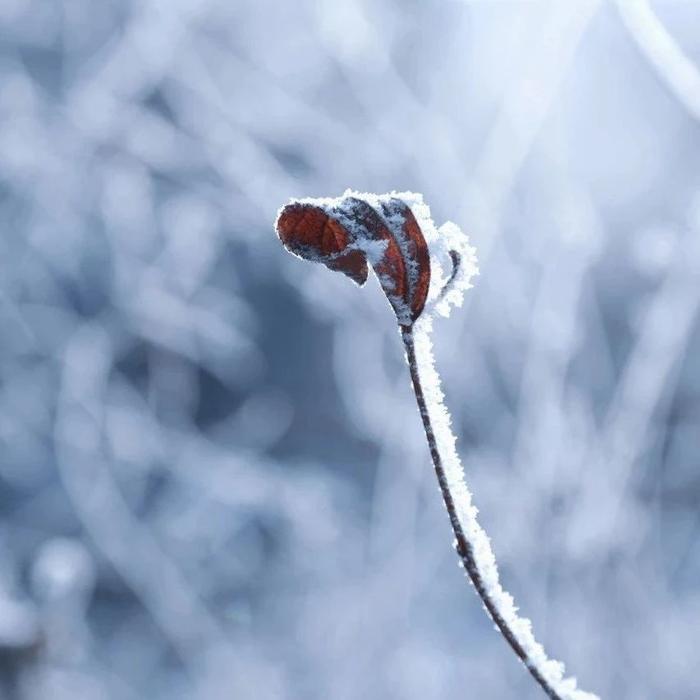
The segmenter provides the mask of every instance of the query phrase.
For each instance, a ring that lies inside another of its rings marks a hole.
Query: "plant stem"
[[[401,331],[418,408],[421,416],[434,468],[456,541],[456,550],[469,577],[490,616],[507,642],[551,700],[563,700],[543,675],[528,655],[514,632],[500,613],[497,605],[484,583],[475,558],[474,547],[465,533],[459,518],[452,493],[450,489],[437,443],[422,385],[417,360],[412,326],[401,326]]]

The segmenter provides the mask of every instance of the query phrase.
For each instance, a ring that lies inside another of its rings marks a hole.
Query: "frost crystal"
[[[451,418],[443,400],[444,396],[439,376],[435,367],[430,334],[432,330],[432,318],[426,314],[413,325],[413,337],[417,368],[421,380],[426,407],[448,485],[463,532],[472,546],[476,565],[489,598],[527,655],[526,665],[538,672],[562,700],[599,700],[598,696],[578,689],[575,677],[565,678],[565,666],[560,662],[548,658],[543,647],[534,637],[530,620],[519,616],[512,597],[501,585],[495,558],[489,539],[477,520],[477,509],[472,503],[472,497],[465,481],[463,468],[455,446],[456,439],[451,429]]]
[[[471,279],[478,274],[476,251],[469,243],[468,236],[462,232],[457,225],[449,221],[437,228],[434,223],[428,205],[424,202],[422,194],[410,192],[402,192],[393,194],[409,205],[423,233],[430,252],[431,278],[428,300],[429,312],[435,311],[438,315],[448,317],[453,306],[461,306],[464,292],[472,286]],[[455,267],[455,253],[458,261]]]
[[[437,230],[421,195],[410,192],[393,192],[381,195],[346,190],[341,197],[333,198],[305,198],[292,200],[279,211],[275,227],[283,242],[294,254],[343,272],[359,284],[363,284],[367,276],[366,262],[372,266],[402,326],[409,326],[423,313],[426,302],[429,310],[447,317],[452,306],[461,304],[463,292],[469,287],[472,276],[477,273],[475,253],[467,238],[454,223],[447,222]]]

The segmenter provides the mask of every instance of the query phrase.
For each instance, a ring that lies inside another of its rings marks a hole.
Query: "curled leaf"
[[[280,210],[275,224],[280,239],[288,250],[301,258],[322,263],[331,269],[342,272],[362,286],[368,277],[368,263],[372,267],[402,327],[409,327],[422,314],[429,298],[438,301],[445,279],[441,265],[439,235],[420,196],[409,193],[395,193],[380,196],[347,191],[342,197],[331,199],[306,199],[292,201]],[[451,250],[447,259],[453,263],[458,254]],[[441,290],[430,289],[433,277]],[[435,244],[435,255],[431,256],[429,241]],[[452,283],[454,274],[447,280]]]
[[[305,203],[292,203],[285,206],[278,217],[276,227],[280,239],[291,252],[302,258],[322,262],[331,269],[343,272],[359,285],[363,285],[367,279],[368,271],[365,255],[360,251],[349,247],[350,237],[347,230],[321,207]]]
[[[405,267],[405,275],[407,284],[405,301],[409,306],[412,320],[415,320],[422,312],[427,299],[430,284],[431,270],[429,250],[423,233],[410,207],[399,198],[392,197],[388,202],[382,202],[382,210],[386,220],[393,223],[395,237],[401,248]]]

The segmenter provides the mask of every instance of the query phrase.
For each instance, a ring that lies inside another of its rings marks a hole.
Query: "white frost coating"
[[[417,283],[419,272],[409,241],[403,230],[405,221],[401,208],[393,205],[391,200],[400,200],[410,207],[428,246],[430,257],[430,283],[425,311],[413,324],[412,330],[417,366],[426,406],[447,482],[461,527],[473,550],[474,560],[488,597],[526,654],[526,665],[537,671],[562,700],[599,700],[598,696],[578,689],[576,679],[564,677],[565,668],[561,662],[548,658],[542,646],[534,637],[529,619],[520,617],[511,595],[501,587],[495,557],[488,537],[477,521],[477,511],[465,481],[463,468],[456,450],[456,439],[450,428],[451,420],[443,401],[444,397],[439,376],[435,368],[430,336],[434,313],[447,317],[452,307],[461,305],[464,291],[470,287],[472,278],[478,273],[475,249],[469,245],[468,237],[451,221],[436,228],[421,194],[409,192],[393,192],[381,195],[346,190],[340,198],[308,198],[291,200],[295,203],[316,205],[338,219],[350,233],[350,247],[362,250],[373,265],[380,263],[385,254],[387,242],[372,240],[361,222],[361,212],[354,213],[348,206],[347,198],[355,198],[371,206],[388,227],[394,239],[401,249],[407,268],[409,288]],[[400,323],[410,326],[410,312],[403,300],[389,293],[395,284],[388,278],[379,280],[395,309]]]
[[[400,211],[392,208],[391,201],[396,198],[409,206],[421,230],[429,249],[430,259],[430,284],[424,316],[434,312],[442,316],[448,316],[453,306],[461,306],[464,291],[472,286],[471,279],[478,273],[475,249],[469,245],[468,237],[453,223],[449,221],[437,228],[432,219],[428,205],[424,202],[422,194],[408,191],[379,195],[347,189],[339,198],[304,198],[292,199],[289,203],[308,204],[313,205],[338,218],[349,232],[353,241],[347,247],[363,250],[372,266],[380,263],[386,249],[386,242],[368,239],[364,228],[347,210],[346,198],[355,198],[368,203],[387,225],[400,248],[407,266],[408,283],[410,289],[417,283],[419,272],[417,263],[408,248],[410,244],[403,231],[404,218]],[[401,298],[390,296],[401,322],[410,322],[410,310],[405,307]],[[382,283],[388,295],[393,283],[390,279],[382,279]],[[455,272],[451,250],[459,256],[459,263]]]
[[[495,557],[488,537],[477,521],[477,509],[472,503],[472,496],[465,482],[463,468],[455,446],[456,439],[451,429],[451,418],[443,400],[440,378],[435,368],[430,335],[432,328],[432,319],[428,314],[415,321],[413,331],[416,359],[430,421],[441,457],[447,482],[452,495],[459,520],[465,535],[473,547],[475,561],[487,592],[502,617],[525,651],[529,660],[527,665],[536,669],[563,700],[599,700],[598,696],[578,689],[576,679],[564,676],[565,668],[561,662],[548,658],[542,645],[537,642],[532,632],[530,620],[519,616],[511,595],[504,590],[500,583]]]
[[[471,281],[472,277],[478,274],[477,262],[475,249],[469,245],[468,237],[452,222],[448,221],[441,226],[438,231],[439,235],[435,248],[440,250],[431,251],[431,258],[448,255],[450,251],[455,251],[460,257],[459,266],[453,279],[443,296],[436,300],[435,309],[438,314],[447,317],[452,306],[461,306],[464,292],[472,286]]]
[[[364,238],[365,239],[359,238],[349,245],[348,244],[348,249],[354,249],[361,250],[365,255],[369,263],[373,265],[379,264],[382,260],[385,254],[388,244],[388,240],[375,240]]]
[[[430,256],[431,274],[425,315],[434,311],[439,315],[448,317],[452,306],[461,306],[464,292],[472,286],[471,279],[478,274],[476,251],[469,243],[467,235],[462,232],[457,225],[449,221],[437,228],[434,223],[428,206],[424,201],[421,193],[406,192],[394,192],[386,196],[400,199],[409,206],[422,232],[428,246]],[[455,252],[459,257],[459,265],[453,277],[453,261],[450,252]]]

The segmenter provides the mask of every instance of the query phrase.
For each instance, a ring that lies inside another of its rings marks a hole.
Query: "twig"
[[[486,534],[478,523],[455,443],[431,349],[432,307],[442,315],[448,315],[450,304],[458,304],[473,275],[477,273],[475,254],[466,237],[455,224],[448,222],[436,229],[421,195],[409,192],[380,195],[348,191],[338,198],[309,198],[293,200],[279,211],[275,226],[281,241],[291,253],[344,273],[361,285],[366,279],[370,264],[395,313],[402,334],[414,390],[438,481],[456,539],[456,548],[461,561],[484,605],[498,629],[551,700],[598,700],[597,696],[578,689],[575,678],[564,678],[564,664],[548,657],[532,633],[530,620],[519,616],[513,600],[500,584],[495,558]],[[452,273],[445,282],[441,259],[448,252],[452,263]],[[424,307],[430,292],[431,279],[436,286],[438,306]],[[438,246],[431,265],[429,241]],[[377,254],[377,243],[381,243],[381,251]],[[333,236],[323,235],[327,228]]]
[[[617,0],[617,5],[623,22],[640,49],[665,85],[692,117],[700,122],[700,71],[680,47],[677,42],[657,17],[647,0]]]
[[[551,700],[563,700],[542,674],[517,638],[515,633],[500,613],[496,603],[487,589],[476,562],[474,547],[465,533],[459,518],[452,493],[450,489],[425,398],[417,361],[412,327],[402,326],[401,331],[414,391],[418,407],[422,420],[433,464],[444,502],[456,540],[456,550],[473,585],[492,619],[507,642]]]

